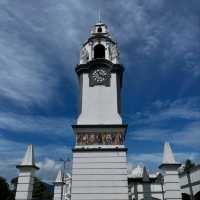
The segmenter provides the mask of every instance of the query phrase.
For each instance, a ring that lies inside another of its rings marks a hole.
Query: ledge
[[[17,165],[16,168],[18,169],[29,168],[33,168],[37,170],[41,169],[35,165]]]
[[[100,148],[74,148],[73,147],[72,152],[98,152],[96,151],[100,152],[111,151],[111,152],[115,151],[119,152],[117,151],[122,151],[127,152],[128,150],[128,149],[124,147],[125,148],[116,148],[118,147],[114,148],[104,148],[98,147]]]
[[[172,164],[168,163],[162,163],[159,167],[159,169],[166,168],[178,168],[182,165],[181,164],[177,163],[170,163]]]
[[[81,128],[123,128],[127,129],[128,125],[126,124],[96,124],[92,125],[86,124],[87,125],[79,124],[81,125],[77,124],[76,124],[72,125],[73,130],[74,129]]]
[[[87,73],[88,73],[93,66],[96,66],[100,64],[107,68],[110,68],[111,72],[117,72],[121,74],[121,76],[124,70],[124,68],[122,64],[114,64],[110,61],[106,59],[102,58],[96,58],[98,59],[94,59],[85,64],[81,64],[77,65],[77,67],[75,69],[76,73],[79,75],[84,72]]]

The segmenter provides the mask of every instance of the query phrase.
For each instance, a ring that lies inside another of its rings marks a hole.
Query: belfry
[[[124,69],[119,60],[119,51],[116,43],[112,38],[108,31],[107,27],[104,23],[98,22],[91,30],[89,38],[83,45],[80,51],[80,62],[75,69],[78,76],[80,87],[80,112],[76,124],[72,126],[74,131],[76,143],[73,149],[72,185],[71,196],[72,200],[97,200],[104,199],[109,200],[113,199],[128,200],[127,162],[127,149],[124,144],[127,125],[122,123],[121,112],[121,94],[123,73]]]

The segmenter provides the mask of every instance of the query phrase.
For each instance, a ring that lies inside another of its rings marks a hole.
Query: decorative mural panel
[[[111,133],[77,133],[76,138],[76,145],[122,145],[124,141],[124,136],[122,132],[115,132]]]

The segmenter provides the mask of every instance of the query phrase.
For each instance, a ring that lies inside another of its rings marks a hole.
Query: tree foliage
[[[0,177],[0,199],[5,200],[14,200],[14,195],[12,191],[10,190],[9,185],[3,177]]]
[[[186,172],[191,171],[189,170],[195,166],[195,162],[194,164],[190,159],[188,159],[185,161],[185,165],[184,170]]]
[[[35,178],[34,181],[34,185],[32,199],[35,200],[51,200],[53,196],[53,194],[50,190],[49,192],[48,185],[43,182],[38,178]]]
[[[52,200],[53,196],[53,192],[50,190],[49,185],[41,181],[39,178],[35,177],[34,180],[33,190],[32,197],[33,200]],[[17,177],[11,180],[11,185],[12,183],[14,190],[13,188],[14,193],[16,192],[17,184]]]

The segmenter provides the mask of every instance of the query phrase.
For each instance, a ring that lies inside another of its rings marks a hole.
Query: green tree
[[[18,177],[16,177],[12,179],[11,182],[12,190],[14,194],[16,193],[17,185]]]
[[[39,178],[35,177],[34,180],[33,190],[32,197],[33,200],[52,200],[53,196],[53,192],[49,191],[48,185],[41,181]],[[17,177],[11,180],[11,185],[12,183],[14,193],[16,192],[17,184]]]
[[[14,195],[11,190],[10,191],[9,185],[3,177],[0,177],[0,199],[5,200],[14,200]]]
[[[190,174],[190,170],[195,166],[195,162],[194,164],[190,159],[188,159],[185,161],[185,165],[184,170],[186,173],[189,187],[190,193],[190,199],[193,200],[194,200],[194,196],[192,186]]]
[[[195,166],[195,162],[194,164],[190,159],[188,159],[185,161],[185,165],[184,170],[185,172],[190,171],[190,169],[194,167]]]
[[[43,183],[40,179],[35,177],[34,181],[34,185],[32,199],[35,200],[52,200],[53,194],[53,193],[48,190],[48,188],[47,184]]]

